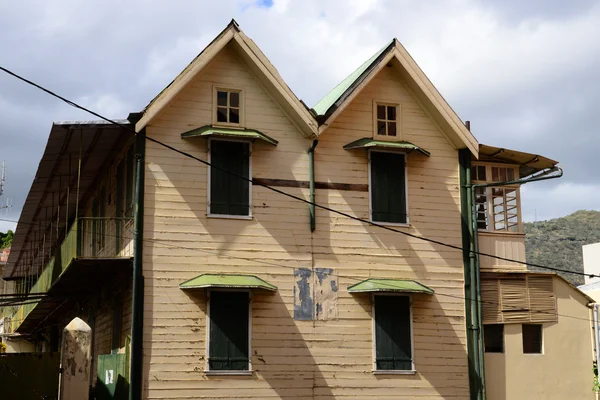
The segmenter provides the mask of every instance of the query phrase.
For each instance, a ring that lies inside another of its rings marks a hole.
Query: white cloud
[[[523,217],[524,221],[536,221],[546,220],[559,217],[570,214],[578,210],[585,209],[591,209],[600,211],[600,184],[596,183],[584,184],[576,184],[567,182],[563,182],[553,187],[547,184],[546,185],[541,182],[535,182],[522,186],[521,191],[521,197],[523,205]]]

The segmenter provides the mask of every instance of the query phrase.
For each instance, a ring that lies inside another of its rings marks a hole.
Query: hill
[[[594,211],[581,210],[567,216],[545,221],[523,223],[526,236],[526,254],[528,262],[564,269],[571,271],[583,272],[582,245],[600,242],[600,212]],[[574,285],[584,284],[584,278],[580,275],[560,273]],[[528,268],[536,270],[533,266]]]

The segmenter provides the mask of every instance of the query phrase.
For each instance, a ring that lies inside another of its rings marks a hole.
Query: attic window
[[[242,94],[240,90],[215,89],[214,116],[214,123],[222,125],[242,125]]]
[[[399,105],[389,104],[376,103],[375,108],[376,119],[375,128],[375,136],[397,137],[397,127],[398,113]]]

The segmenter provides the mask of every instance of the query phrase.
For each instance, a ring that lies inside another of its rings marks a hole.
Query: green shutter
[[[249,292],[242,292],[212,291],[210,295],[210,333],[209,370],[249,370]]]
[[[410,298],[406,296],[375,296],[375,329],[376,351],[376,366],[377,370],[412,370],[411,328],[410,309]]]
[[[249,203],[250,182],[237,176],[249,177],[250,159],[250,145],[246,142],[239,142],[211,140],[211,163],[214,167],[211,170],[211,187],[210,214],[239,215],[249,215],[250,208]]]
[[[372,220],[376,222],[407,223],[405,164],[405,155],[396,153],[371,152],[371,196]]]

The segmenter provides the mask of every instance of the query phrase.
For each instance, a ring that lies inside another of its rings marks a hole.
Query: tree
[[[3,249],[11,246],[14,235],[14,232],[11,230],[9,230],[5,233],[0,232],[0,249]]]

